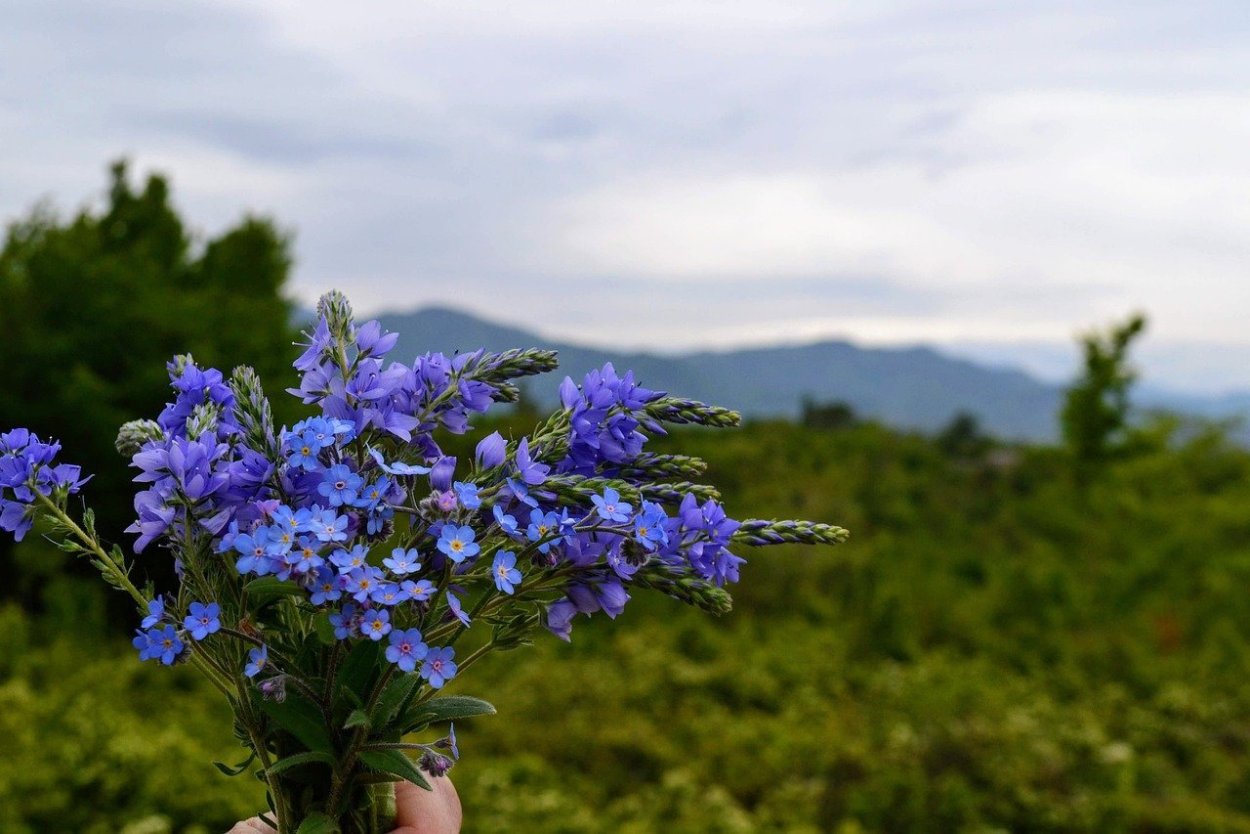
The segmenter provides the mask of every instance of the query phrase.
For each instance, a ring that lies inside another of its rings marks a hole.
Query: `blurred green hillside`
[[[706,456],[731,508],[838,520],[855,530],[854,542],[839,550],[758,553],[744,574],[734,613],[718,621],[660,599],[638,599],[618,622],[580,621],[572,645],[544,639],[532,650],[498,656],[461,685],[496,701],[500,714],[460,728],[465,759],[453,773],[469,813],[469,831],[634,832],[977,831],[1250,832],[1250,689],[1244,671],[1250,644],[1250,608],[1243,603],[1250,574],[1250,456],[1209,432],[1170,446],[1162,426],[1150,444],[1082,487],[1062,453],[1048,449],[999,450],[973,459],[950,457],[934,441],[869,424],[833,431],[770,422],[720,434],[688,432],[671,442]],[[190,673],[142,667],[121,640],[105,641],[55,612],[33,618],[11,608],[4,614],[0,694],[0,830],[8,832],[218,830],[262,801],[256,784],[219,776],[208,761],[235,757],[225,711]]]
[[[1110,341],[1086,343],[1089,365],[1065,412],[1069,449],[998,444],[961,419],[933,438],[862,422],[840,405],[809,403],[803,424],[768,422],[726,432],[684,431],[658,445],[705,457],[732,513],[827,520],[852,529],[852,542],[838,549],[751,552],[732,614],[717,620],[663,599],[638,598],[618,621],[578,620],[571,646],[549,637],[530,650],[492,657],[449,689],[493,699],[500,714],[458,727],[464,758],[452,774],[466,804],[467,832],[839,832],[1250,832],[1250,605],[1250,455],[1217,429],[1162,420],[1129,430],[1119,408],[1131,382]],[[210,763],[240,760],[225,707],[190,671],[141,665],[105,609],[103,590],[72,574],[66,556],[32,535],[4,564],[11,598],[0,606],[0,833],[217,834],[262,806],[259,782],[225,778]],[[161,381],[94,371],[89,350],[79,371],[43,373],[44,392],[4,382],[1,413],[53,435],[70,426],[64,456],[102,472],[87,494],[128,504],[123,463],[98,447],[119,419],[152,411],[136,406],[163,395]],[[84,272],[115,305],[145,286],[148,313],[177,298],[180,324],[154,341],[201,343],[212,362],[257,349],[276,367],[292,358],[282,325],[213,312],[206,255],[180,231],[181,253],[135,285],[116,283],[159,247],[130,245],[120,268]],[[116,263],[91,247],[110,226],[90,213],[68,223],[52,220],[24,237],[16,226],[0,261],[0,293],[25,290],[51,339],[71,358],[97,333],[98,319],[58,314],[22,276],[76,240],[72,264]],[[248,309],[285,311],[280,268]],[[141,318],[110,335],[121,354],[148,338]],[[496,427],[518,436],[531,415],[520,412],[483,425],[464,445]],[[81,399],[83,380],[102,379],[100,409]],[[286,252],[281,236],[261,236],[266,257]],[[155,552],[142,561],[158,577],[168,570]],[[255,258],[242,253],[236,268],[253,269]],[[292,377],[268,376],[272,392]]]

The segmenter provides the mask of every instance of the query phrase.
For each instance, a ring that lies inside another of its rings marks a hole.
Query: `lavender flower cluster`
[[[331,742],[299,734],[308,721],[266,708],[308,751],[340,762],[368,761],[366,747],[432,720],[415,709],[489,650],[516,648],[542,625],[567,641],[577,614],[619,616],[637,588],[655,589],[719,614],[730,606],[723,585],[737,581],[743,560],[730,549],[737,544],[840,542],[846,531],[808,522],[735,521],[726,514],[713,487],[687,481],[703,471],[703,462],[686,456],[649,453],[646,445],[670,424],[735,425],[737,414],[645,388],[609,365],[559,386],[561,408],[526,437],[487,434],[464,461],[444,452],[437,435],[466,433],[473,415],[518,398],[517,379],[554,369],[554,352],[537,350],[422,355],[410,364],[387,360],[398,338],[372,321],[357,327],[344,297],[334,292],[321,299],[318,319],[294,364],[301,382],[289,391],[316,413],[279,431],[254,371],[238,368],[229,379],[183,355],[168,364],[174,396],[156,420],[124,425],[117,442],[136,470],[136,552],[159,545],[173,555],[180,586],[166,595],[136,588],[121,550],[109,554],[65,513],[65,499],[84,483],[76,467],[53,463],[57,448],[20,429],[0,436],[0,526],[20,537],[29,530],[39,502],[117,586],[142,603],[144,617],[133,643],[142,658],[169,665],[191,659],[232,699],[254,752],[285,750],[257,714],[248,689],[270,705],[291,698],[310,707],[336,735]],[[456,741],[453,734],[421,749],[425,772],[446,773]],[[490,628],[467,658],[458,657],[459,641],[479,622]],[[356,687],[343,670],[372,659],[379,670]],[[330,810],[349,773],[344,764],[332,770]],[[370,765],[419,782],[401,763]]]

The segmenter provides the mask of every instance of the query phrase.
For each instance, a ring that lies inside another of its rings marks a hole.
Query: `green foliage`
[[[1060,416],[1063,438],[1078,463],[1087,473],[1096,469],[1123,448],[1128,425],[1129,407],[1128,393],[1137,373],[1128,363],[1128,351],[1132,343],[1146,328],[1145,316],[1137,314],[1105,333],[1090,333],[1081,338],[1083,353],[1083,373],[1067,392]]]
[[[0,389],[0,426],[33,425],[41,435],[61,439],[71,460],[95,475],[92,489],[102,531],[116,538],[132,516],[130,472],[119,464],[114,447],[118,426],[138,416],[157,413],[168,398],[168,379],[163,366],[176,353],[191,351],[201,362],[228,370],[236,363],[262,357],[260,372],[275,380],[289,379],[290,305],[281,295],[291,264],[289,237],[266,219],[250,217],[200,243],[172,206],[169,185],[162,176],[150,176],[140,189],[131,185],[124,162],[113,165],[107,199],[101,210],[86,209],[66,220],[43,206],[9,226],[0,253],[0,329],[4,334],[5,383]],[[4,593],[31,607],[39,602],[34,581],[27,586],[5,587]],[[8,542],[0,545],[0,568],[11,558]]]
[[[1250,687],[1242,671],[1250,658],[1250,546],[1250,456],[1212,429],[1180,439],[1156,425],[1159,441],[1106,466],[1101,478],[1082,486],[1066,454],[1047,448],[998,449],[987,456],[952,458],[934,441],[868,424],[833,433],[768,422],[731,433],[684,432],[673,445],[705,458],[730,507],[837,520],[856,532],[844,547],[815,550],[783,547],[752,553],[732,613],[718,620],[660,597],[636,600],[617,622],[578,619],[571,645],[544,638],[530,651],[489,658],[475,668],[475,689],[492,695],[500,717],[456,726],[465,758],[452,773],[467,810],[466,831],[668,832],[1250,832]],[[0,627],[0,729],[9,758],[0,763],[0,831],[114,831],[155,819],[172,832],[226,830],[232,820],[263,807],[258,781],[221,777],[208,762],[242,759],[230,742],[227,711],[191,675],[141,666],[126,653],[31,643],[55,624],[9,612]],[[338,672],[349,687],[370,687],[349,655]],[[420,709],[459,709],[452,692]]]

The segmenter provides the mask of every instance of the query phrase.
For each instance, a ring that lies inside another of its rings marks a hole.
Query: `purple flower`
[[[554,634],[567,642],[571,639],[572,618],[578,613],[578,609],[571,600],[563,599],[550,604],[547,609],[547,628]]]
[[[480,550],[480,546],[474,542],[475,534],[471,527],[447,524],[442,529],[438,543],[438,549],[454,562],[458,564],[466,559],[476,556]]]
[[[172,665],[185,647],[177,635],[177,631],[173,625],[165,625],[164,627],[151,629],[146,632],[137,632],[137,636],[133,639],[132,644],[139,652],[141,660],[158,660],[165,665]]]
[[[384,609],[375,609],[365,613],[361,626],[361,633],[374,641],[379,641],[392,630],[389,612]]]
[[[476,467],[480,470],[491,469],[504,463],[506,452],[506,443],[500,433],[496,431],[481,440],[476,446],[474,459]]]
[[[523,577],[520,571],[515,568],[516,560],[515,554],[509,551],[498,551],[495,556],[492,567],[492,574],[496,587],[500,592],[510,595],[514,593],[515,586],[521,582]]]
[[[528,438],[522,438],[518,446],[515,457],[516,468],[521,480],[526,484],[532,486],[540,485],[545,481],[550,470],[550,466],[537,462],[532,459],[529,451]]]
[[[252,648],[249,653],[249,662],[245,667],[244,672],[247,677],[253,678],[263,670],[268,665],[268,651],[267,646],[259,646],[261,647]]]
[[[423,660],[427,656],[429,649],[423,641],[421,632],[415,628],[404,630],[395,630],[390,633],[389,644],[385,653],[388,660],[396,665],[404,672],[409,673],[415,670],[418,662]]]
[[[189,607],[189,613],[184,619],[184,626],[194,640],[199,641],[221,629],[220,616],[220,606],[216,603],[205,604],[198,602],[192,602]]]
[[[424,658],[420,673],[421,677],[427,681],[433,689],[441,689],[446,682],[455,676],[457,667],[454,661],[454,650],[450,647],[430,648]]]

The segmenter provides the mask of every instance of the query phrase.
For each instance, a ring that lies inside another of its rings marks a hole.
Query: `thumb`
[[[396,783],[397,830],[393,834],[459,834],[462,823],[462,807],[457,793],[449,778],[444,777],[430,778],[432,790],[428,791],[406,782]]]

